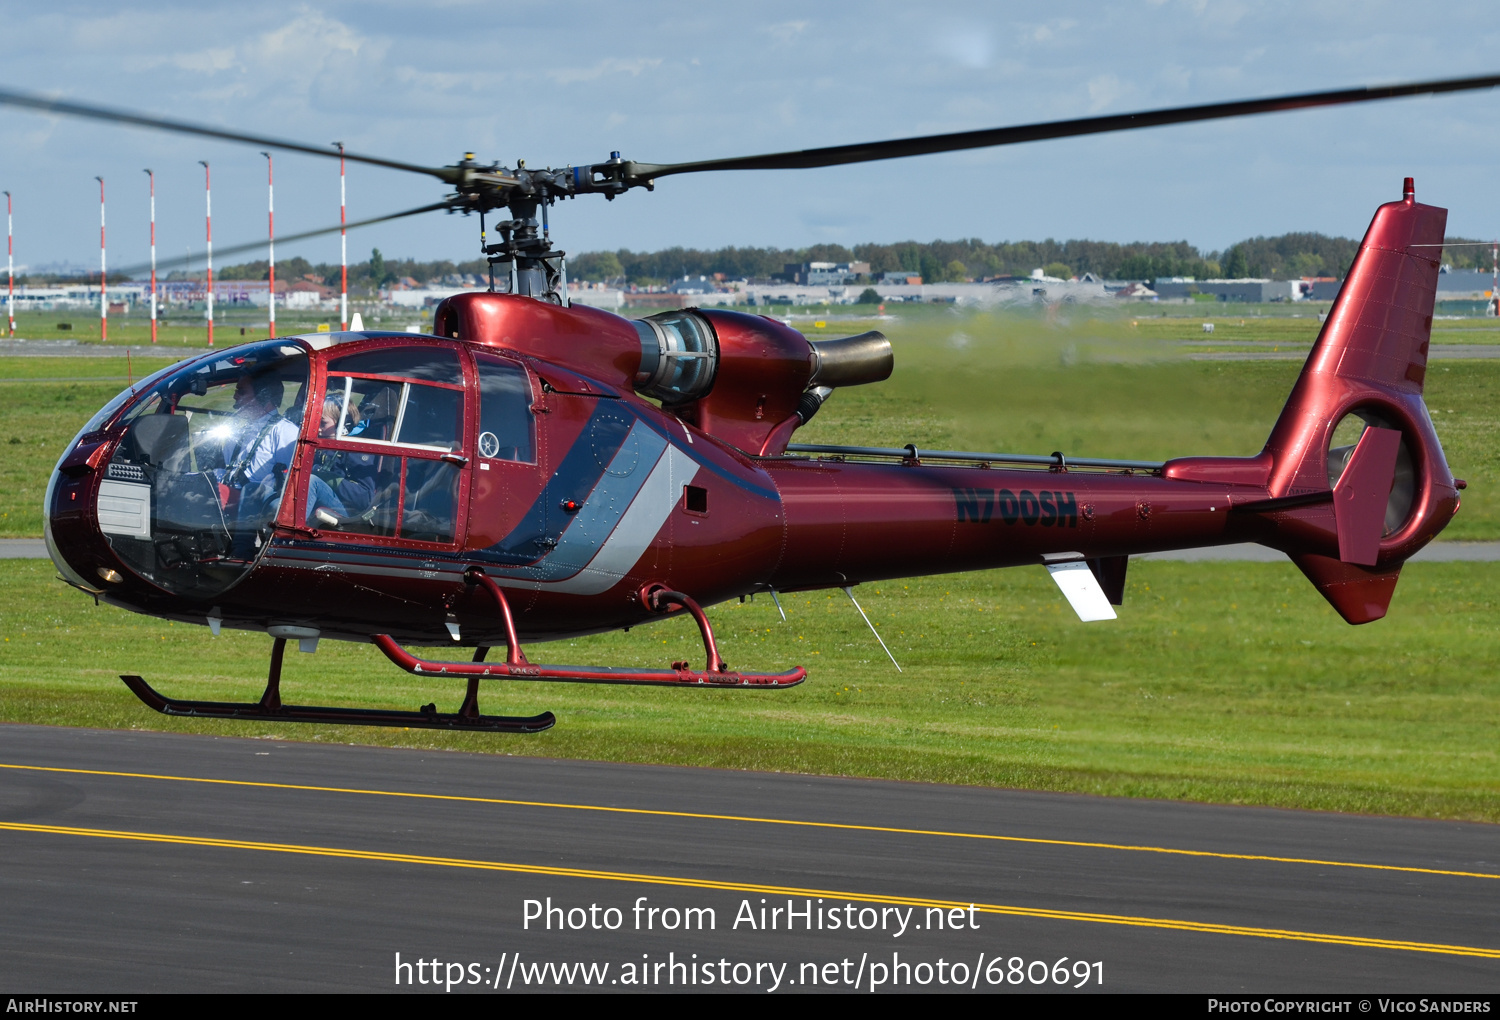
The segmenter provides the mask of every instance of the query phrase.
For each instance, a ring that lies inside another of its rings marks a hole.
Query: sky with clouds
[[[640,161],[664,163],[1349,86],[1500,72],[1500,12],[1482,3],[1311,2],[899,3],[875,0],[848,6],[768,1],[750,4],[433,2],[81,3],[17,4],[0,5],[5,42],[0,85],[321,144],[341,139],[353,150],[424,164],[448,164],[470,149],[483,159],[540,166],[603,161],[613,149]],[[1085,237],[1112,241],[1185,239],[1212,250],[1249,236],[1305,229],[1357,237],[1377,203],[1398,197],[1401,177],[1416,176],[1419,199],[1450,207],[1450,233],[1500,236],[1495,177],[1500,161],[1500,91],[1296,113],[828,169],[682,176],[611,202],[587,195],[553,211],[554,236],[570,251],[979,237],[988,241]],[[265,234],[265,161],[254,148],[0,109],[0,188],[14,192],[18,263],[97,265],[97,174],[108,182],[111,266],[146,257],[146,166],[157,172],[159,250],[165,255],[203,246],[202,158],[213,163],[216,244],[250,241]],[[352,260],[378,245],[387,256],[468,259],[477,249],[477,222],[435,214],[351,234]],[[284,153],[276,160],[278,233],[337,222],[337,162]],[[443,187],[431,178],[351,165],[351,220],[438,201]],[[277,250],[323,262],[338,259],[337,236]]]

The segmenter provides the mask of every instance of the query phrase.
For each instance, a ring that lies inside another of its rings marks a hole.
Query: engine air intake
[[[673,310],[633,321],[640,338],[642,357],[635,384],[636,391],[670,405],[692,401],[706,394],[712,386],[715,377],[719,354],[717,339],[711,326],[705,318],[690,311]]]

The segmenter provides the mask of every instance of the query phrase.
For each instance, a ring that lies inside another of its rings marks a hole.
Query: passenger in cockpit
[[[318,451],[315,459],[313,480],[310,484],[308,505],[310,522],[318,507],[327,507],[337,518],[357,517],[371,506],[376,489],[377,459],[375,455],[353,451],[324,449]],[[330,397],[323,404],[319,432],[320,439],[340,438],[341,401]],[[341,438],[353,438],[364,423],[360,420],[347,428]]]

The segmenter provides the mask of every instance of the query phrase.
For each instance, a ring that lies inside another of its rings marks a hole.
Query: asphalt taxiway
[[[0,736],[0,973],[15,992],[433,990],[514,992],[542,987],[677,988],[798,991],[891,989],[1130,990],[1224,992],[1500,991],[1500,826],[786,775],[150,733],[1,725]]]

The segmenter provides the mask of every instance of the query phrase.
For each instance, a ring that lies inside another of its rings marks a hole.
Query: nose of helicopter
[[[86,431],[70,444],[50,477],[44,504],[44,537],[49,555],[62,578],[76,587],[96,593],[121,583],[126,577],[97,521],[98,472],[114,443],[109,437]]]
[[[60,459],[49,482],[45,505],[45,536],[49,553],[64,580],[93,594],[143,608],[164,598],[208,599],[245,578],[267,546],[300,429],[309,373],[306,348],[283,341],[266,341],[180,363],[122,392],[86,424]]]

